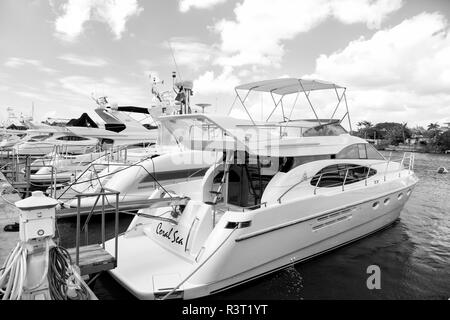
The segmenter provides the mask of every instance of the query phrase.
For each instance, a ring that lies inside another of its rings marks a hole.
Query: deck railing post
[[[54,199],[56,199],[57,195],[57,168],[54,164],[54,166],[52,166],[52,170],[54,169],[55,173],[54,171],[54,179],[53,184],[54,182]]]
[[[80,213],[81,201],[81,197],[79,196],[77,196],[78,200],[77,198],[78,205],[77,203],[77,212],[76,231],[76,265],[79,266],[79,258],[80,236]]]
[[[116,195],[116,201],[115,220],[115,254],[116,264],[118,260],[118,244],[119,226],[119,192],[117,192]]]
[[[88,224],[86,224],[85,228],[84,232],[85,230],[85,245],[89,245],[89,240],[88,236],[89,238],[88,231]]]
[[[51,178],[50,191],[53,196],[54,194],[54,189],[53,185],[54,179],[54,168],[53,166],[49,167],[51,168]],[[56,198],[55,196],[54,198]]]
[[[101,233],[102,245],[104,249],[105,247],[105,192],[103,188],[101,189],[102,191],[102,210],[101,215],[102,213],[101,220]]]
[[[322,178],[322,174],[323,175],[322,173],[319,177],[319,178],[315,186],[314,193],[315,196],[316,194],[316,189],[317,189],[320,182]]]
[[[370,173],[371,167],[371,165],[369,165],[367,174],[366,175],[365,182],[365,186],[369,185],[368,184],[367,181]]]
[[[25,195],[28,196],[30,192],[31,182],[31,161],[30,156],[27,156],[26,159],[26,180],[27,184],[26,187],[26,191]]]
[[[349,170],[350,169],[347,169],[345,175],[344,180],[342,186],[342,191],[344,191],[345,187],[344,188],[345,185]]]

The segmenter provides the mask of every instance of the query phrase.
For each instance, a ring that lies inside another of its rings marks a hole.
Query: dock
[[[80,275],[85,276],[113,269],[117,266],[117,262],[115,258],[110,254],[99,244],[94,244],[92,245],[84,246],[80,247],[79,252],[79,262],[78,266],[80,270]],[[68,250],[73,262],[77,261],[76,260],[76,248],[72,248]]]
[[[12,204],[15,202],[21,200],[17,193],[8,193],[2,194],[2,192],[6,190],[8,192],[12,190],[11,186],[6,180],[6,179],[2,173],[0,173],[0,241],[0,266],[2,265],[13,248],[15,247],[19,240],[19,232],[5,232],[4,227],[8,225],[13,224],[18,221],[18,214],[19,210]]]

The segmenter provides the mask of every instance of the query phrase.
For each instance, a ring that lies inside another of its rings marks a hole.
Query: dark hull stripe
[[[140,183],[153,182],[155,181],[154,178],[158,180],[158,181],[167,180],[171,180],[182,179],[190,177],[197,177],[204,176],[209,167],[205,168],[189,169],[164,172],[150,172],[151,174],[147,175],[144,179],[140,181]]]

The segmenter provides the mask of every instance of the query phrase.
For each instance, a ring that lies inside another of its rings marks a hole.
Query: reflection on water
[[[415,171],[420,180],[401,214],[400,219],[390,227],[359,241],[324,255],[207,298],[209,300],[226,299],[353,299],[450,299],[450,174],[436,174],[437,167],[444,166],[450,169],[450,155],[416,154]],[[96,282],[94,291],[100,299],[130,299],[134,298],[108,275],[104,274]],[[366,286],[366,281],[369,275],[365,271],[369,265],[378,265],[381,269],[381,290],[369,290]],[[73,233],[75,220],[59,223],[59,229],[64,238],[63,244],[68,245],[74,241],[68,235]],[[131,218],[125,215],[121,220],[121,230],[125,230]],[[113,236],[113,219],[108,218],[109,235]],[[93,233],[99,225],[99,218],[90,229]],[[401,158],[401,153],[393,156]]]

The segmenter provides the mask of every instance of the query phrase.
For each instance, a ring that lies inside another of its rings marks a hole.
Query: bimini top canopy
[[[240,85],[235,88],[237,90],[246,90],[253,91],[268,92],[280,95],[286,95],[301,92],[306,92],[316,90],[320,90],[344,88],[332,83],[320,80],[310,80],[291,78],[283,78],[279,79],[265,80],[246,84]]]

